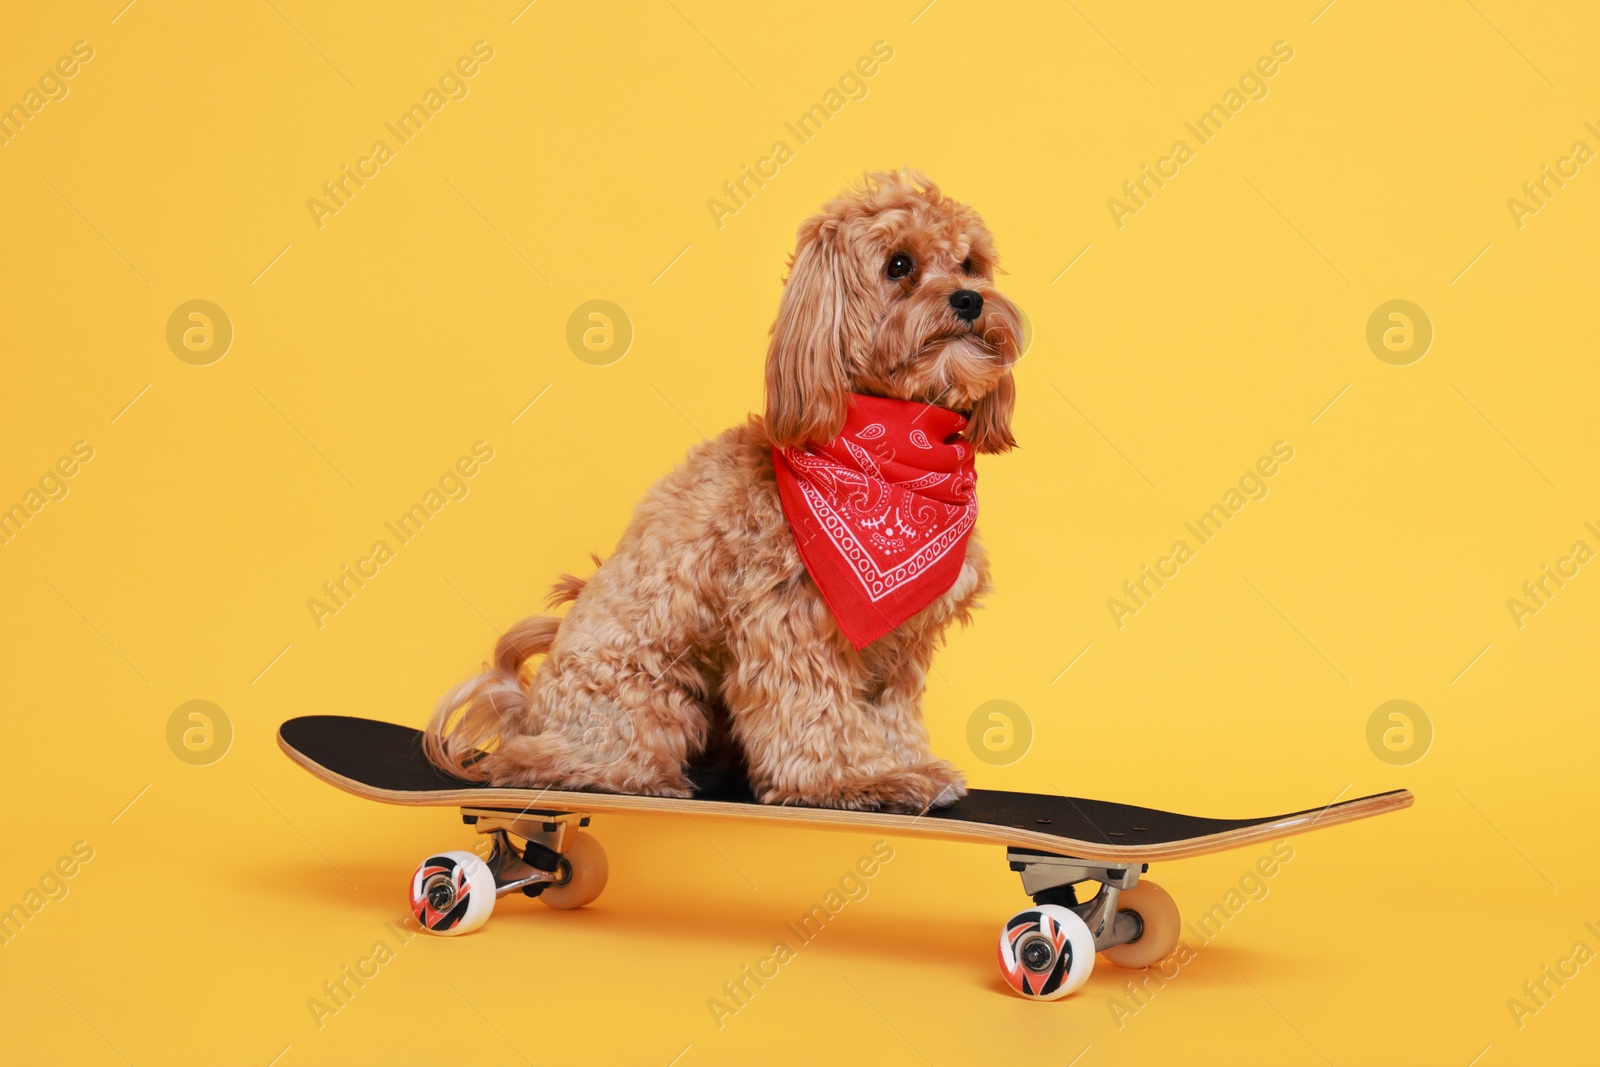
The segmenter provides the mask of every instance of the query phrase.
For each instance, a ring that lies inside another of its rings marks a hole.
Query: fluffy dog
[[[924,607],[860,649],[846,636],[806,565],[780,500],[774,452],[826,443],[841,433],[855,394],[934,406],[965,431],[947,447],[995,454],[1009,449],[1021,315],[993,286],[997,252],[977,213],[949,199],[921,174],[874,173],[801,226],[766,357],[766,412],[697,447],[644,497],[616,550],[587,581],[564,575],[551,592],[550,606],[571,602],[566,617],[538,616],[517,623],[499,640],[487,671],[445,694],[428,724],[424,746],[432,763],[457,776],[500,784],[688,798],[691,765],[732,752],[758,799],[767,803],[915,813],[953,802],[967,791],[960,771],[932,754],[919,707],[932,654],[951,620],[964,622],[989,583],[988,560],[974,535],[948,562],[954,583]],[[538,653],[546,656],[535,672],[524,668]]]

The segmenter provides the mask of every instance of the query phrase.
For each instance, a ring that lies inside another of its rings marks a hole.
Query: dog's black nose
[[[956,291],[949,296],[949,303],[957,317],[968,323],[974,322],[979,316],[982,310],[983,299],[980,293],[970,290],[962,289]]]

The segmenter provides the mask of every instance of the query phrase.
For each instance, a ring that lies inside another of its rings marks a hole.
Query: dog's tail
[[[562,621],[560,617],[544,615],[525,618],[506,631],[496,644],[492,661],[483,672],[445,692],[436,706],[423,732],[423,751],[429,762],[444,772],[464,779],[482,781],[489,777],[479,764],[484,754],[504,736],[525,704],[528,686],[522,674],[528,659],[550,652]],[[585,579],[563,574],[552,589],[548,600],[552,607],[576,600],[586,585]]]

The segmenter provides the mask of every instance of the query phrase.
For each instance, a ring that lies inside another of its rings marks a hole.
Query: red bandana
[[[844,429],[838,437],[821,446],[773,448],[773,462],[781,502],[805,566],[822,593],[844,634],[858,650],[890,631],[950,589],[958,577],[977,512],[973,448],[960,434],[968,420],[954,411],[926,404],[852,394]]]

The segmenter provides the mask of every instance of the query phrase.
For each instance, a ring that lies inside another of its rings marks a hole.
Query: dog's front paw
[[[871,774],[858,773],[832,785],[827,792],[813,797],[791,799],[784,802],[858,810],[918,814],[952,803],[966,793],[966,786],[962,774],[944,761],[932,761],[915,766],[894,768]]]
[[[946,761],[931,761],[927,763],[882,773],[858,783],[852,792],[863,802],[857,805],[863,809],[912,814],[920,814],[952,804],[967,792],[963,775]]]
[[[946,807],[968,794],[964,773],[945,760],[933,760],[917,768],[938,786],[927,807],[933,809]]]

